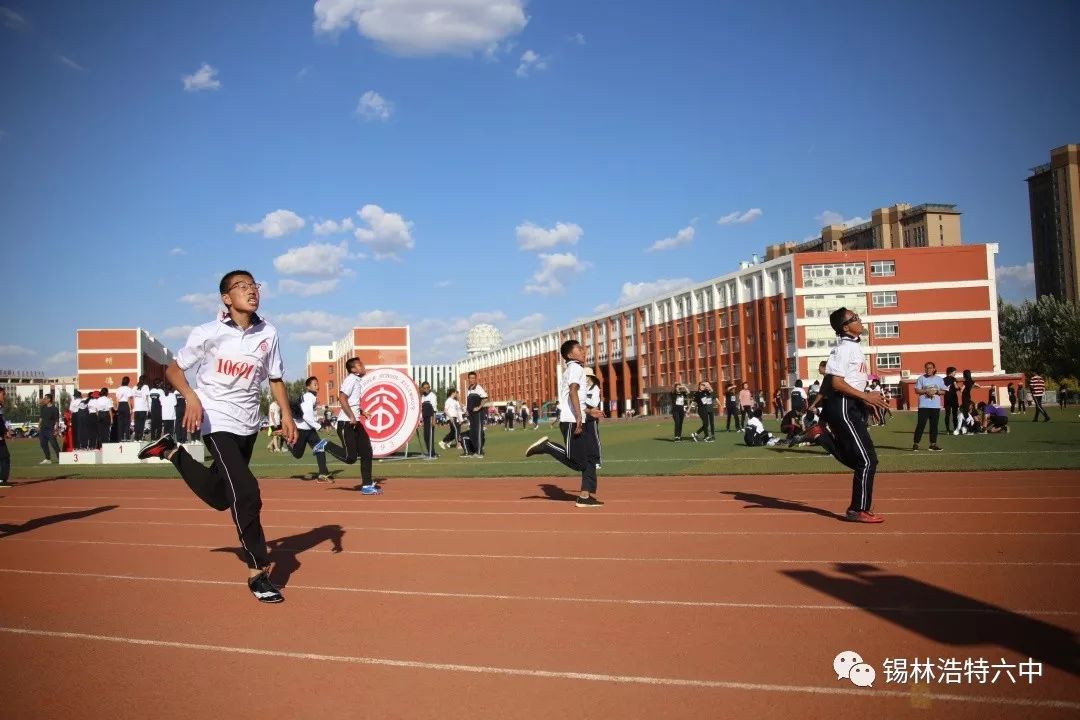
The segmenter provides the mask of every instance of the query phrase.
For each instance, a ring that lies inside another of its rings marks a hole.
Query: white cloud
[[[824,210],[821,214],[814,217],[822,227],[833,225],[842,225],[845,227],[850,227],[870,221],[868,219],[858,216],[846,220],[841,213],[829,210]]]
[[[502,57],[509,54],[517,45],[516,41],[512,40],[508,40],[504,42],[492,42],[484,51],[484,56],[486,60],[496,62],[501,61]]]
[[[303,275],[329,277],[339,277],[345,270],[342,263],[349,257],[348,243],[346,239],[337,245],[331,244],[312,243],[306,246],[291,249],[274,259],[273,263],[276,270],[285,275]],[[281,289],[285,291],[285,285],[280,285]]]
[[[1024,264],[1009,266],[1001,266],[996,269],[996,277],[998,281],[1013,281],[1022,284],[1034,284],[1034,262],[1029,262]]]
[[[568,40],[573,43],[578,45],[585,46],[586,42],[585,36],[579,32],[569,36]]]
[[[356,229],[354,235],[358,241],[370,247],[376,260],[393,259],[400,259],[398,252],[411,249],[415,246],[411,233],[413,223],[404,219],[400,214],[386,212],[379,205],[369,204],[361,208],[357,214],[370,227]]]
[[[6,7],[0,7],[0,21],[8,28],[20,32],[28,29],[29,24],[24,16]]]
[[[314,234],[319,236],[351,232],[355,229],[352,218],[346,218],[339,222],[332,220],[328,220],[321,222],[316,222],[314,226]]]
[[[382,97],[379,93],[369,90],[361,96],[355,112],[358,116],[368,120],[377,120],[386,121],[391,117],[393,110],[393,105]]]
[[[178,300],[191,306],[192,309],[200,312],[215,313],[220,310],[224,309],[220,294],[215,292],[209,293],[193,293],[181,296]]]
[[[68,67],[81,72],[85,72],[86,68],[70,58],[62,54],[57,56],[57,60]]]
[[[562,243],[572,245],[576,244],[583,234],[582,228],[574,223],[557,222],[553,228],[545,229],[527,221],[516,227],[515,231],[519,249],[524,250],[535,250],[548,249]]]
[[[167,252],[171,256],[181,256],[186,255],[186,251],[180,247],[174,247]]]
[[[452,362],[460,359],[464,356],[466,334],[470,328],[479,323],[490,323],[502,332],[504,344],[516,342],[541,333],[546,329],[545,317],[540,313],[535,313],[511,320],[502,311],[474,312],[467,316],[453,316],[446,318],[432,315],[410,325],[413,351],[413,361],[417,363],[429,363]]]
[[[524,0],[410,0],[404,3],[397,0],[317,0],[314,7],[314,31],[318,34],[336,34],[354,24],[359,34],[393,52],[404,55],[466,54],[484,49],[522,31],[528,22],[524,9]]]
[[[49,366],[68,365],[73,371],[76,358],[76,353],[72,351],[59,351],[44,359],[44,365]]]
[[[656,242],[646,250],[652,252],[668,250],[691,243],[695,235],[695,228],[691,225],[677,231],[676,236],[665,238]]]
[[[282,237],[303,228],[306,221],[291,210],[279,209],[267,214],[261,221],[251,224],[236,223],[235,231],[239,233],[260,233],[267,238],[275,238]]]
[[[307,331],[295,332],[288,335],[291,341],[310,344],[328,344],[339,338],[328,332],[317,330],[309,330]]]
[[[543,70],[547,67],[545,59],[530,49],[522,54],[520,61],[515,73],[520,78],[524,78],[529,76],[530,72],[535,71]]]
[[[165,328],[160,334],[160,337],[166,339],[186,339],[190,334],[194,326],[192,325],[182,325],[178,326],[173,326]]]
[[[392,311],[374,310],[350,316],[337,315],[323,311],[302,310],[273,316],[272,321],[282,327],[299,328],[289,336],[293,340],[312,343],[327,342],[341,338],[353,327],[399,325],[405,324],[401,316]]]
[[[739,224],[746,224],[751,223],[763,214],[762,210],[758,208],[752,208],[744,212],[735,211],[722,217],[718,220],[718,224],[722,225]]]
[[[194,74],[182,76],[182,82],[185,91],[192,92],[207,90],[217,90],[221,88],[221,83],[217,78],[218,70],[204,62]]]
[[[648,282],[623,282],[619,296],[615,303],[616,306],[622,306],[641,303],[645,301],[690,285],[694,282],[691,278],[685,277],[678,278],[666,278]]]
[[[448,280],[442,280],[435,283],[435,288],[444,288],[449,287],[452,283]]]
[[[538,256],[540,261],[540,267],[526,284],[524,288],[525,293],[548,295],[561,294],[565,289],[565,282],[571,275],[581,273],[589,267],[589,263],[581,260],[572,253],[543,253]]]
[[[10,357],[35,355],[37,353],[30,349],[18,345],[9,344],[5,345],[0,345],[0,356]]]
[[[333,278],[325,280],[310,282],[303,282],[291,279],[283,279],[279,281],[279,290],[284,293],[292,294],[306,297],[327,294],[336,290],[339,283],[340,278]]]

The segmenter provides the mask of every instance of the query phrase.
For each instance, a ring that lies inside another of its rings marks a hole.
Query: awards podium
[[[123,442],[121,443],[105,443],[99,450],[80,450],[60,453],[59,464],[64,465],[137,464],[156,464],[169,462],[160,458],[150,458],[143,460],[138,460],[138,453],[143,444],[138,442]],[[204,462],[206,456],[204,443],[199,442],[189,442],[181,444],[194,459],[200,462]]]

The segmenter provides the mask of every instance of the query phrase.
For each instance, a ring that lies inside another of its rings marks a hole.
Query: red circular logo
[[[362,421],[371,440],[374,457],[381,457],[392,454],[406,444],[417,426],[420,416],[420,398],[412,379],[402,371],[388,368],[380,368],[366,373],[361,380],[361,394],[360,405],[367,416]]]

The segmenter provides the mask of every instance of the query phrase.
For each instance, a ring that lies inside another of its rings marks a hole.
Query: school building
[[[860,314],[869,333],[863,340],[870,372],[880,375],[884,383],[899,391],[902,380],[915,378],[930,359],[943,371],[949,364],[984,377],[1001,374],[998,334],[994,244],[960,246],[957,214],[953,206],[894,206],[895,212],[878,213],[868,227],[824,229],[823,240],[840,237],[833,245],[822,241],[809,248],[773,246],[768,260],[743,262],[738,270],[646,302],[607,312],[555,331],[472,356],[458,363],[459,388],[473,370],[491,397],[521,398],[533,404],[554,401],[562,368],[558,352],[561,342],[574,337],[584,344],[587,364],[597,370],[609,412],[622,415],[631,409],[640,414],[666,412],[669,394],[676,381],[695,386],[700,379],[719,384],[747,382],[753,392],[762,391],[769,403],[778,388],[786,395],[798,378],[807,384],[818,377],[817,366],[836,342],[827,315],[842,305]],[[900,407],[911,405],[914,394],[906,382]],[[859,240],[844,244],[845,233]]]
[[[173,354],[165,345],[141,328],[120,329],[77,329],[76,334],[76,386],[82,392],[97,390],[105,387],[112,391],[119,387],[124,376],[130,377],[130,384],[134,387],[139,376],[145,375],[148,382],[164,378],[164,371],[173,361]]]
[[[339,407],[338,394],[340,382],[346,375],[345,363],[352,357],[359,357],[368,370],[390,367],[410,374],[411,369],[410,336],[410,326],[392,327],[354,327],[341,338],[330,345],[310,346],[307,352],[307,374],[320,380],[319,406],[328,405],[335,410]]]

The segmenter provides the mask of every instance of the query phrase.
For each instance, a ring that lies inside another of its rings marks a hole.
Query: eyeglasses
[[[235,289],[239,289],[243,292],[254,288],[257,292],[261,287],[263,283],[250,283],[246,281],[241,281],[236,283],[235,283],[228,288],[227,292],[230,292]]]
[[[842,327],[843,327],[855,322],[861,322],[861,318],[857,315],[853,315],[842,323]]]

